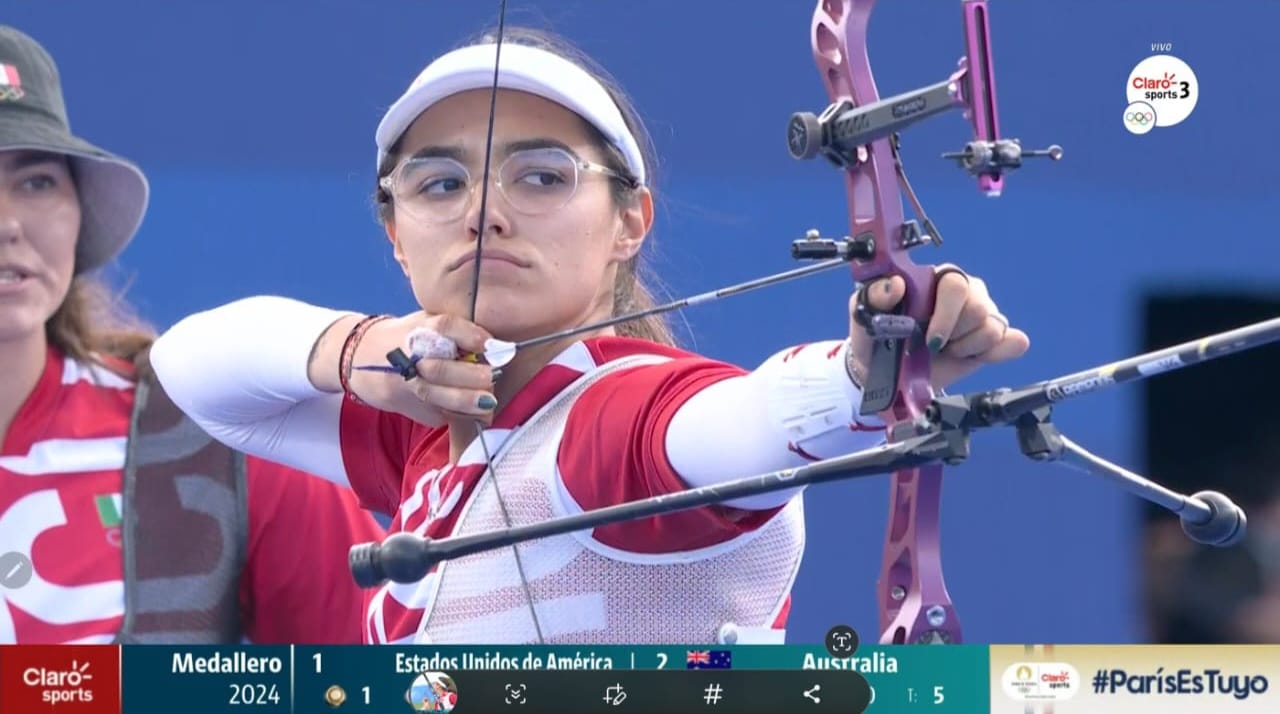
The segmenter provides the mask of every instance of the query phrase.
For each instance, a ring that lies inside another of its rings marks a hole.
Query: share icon
[[[803,692],[804,697],[812,700],[816,704],[820,703],[821,701],[820,697],[815,694],[821,690],[821,684],[815,684],[812,688]]]

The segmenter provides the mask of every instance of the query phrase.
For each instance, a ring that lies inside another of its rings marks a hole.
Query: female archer
[[[648,134],[626,97],[592,62],[559,40],[527,30],[504,35],[491,137],[489,123],[496,43],[488,36],[432,61],[386,113],[377,129],[377,204],[382,225],[421,309],[400,317],[355,315],[275,297],[253,297],[187,318],[161,337],[152,357],[160,379],[176,403],[211,433],[235,447],[349,482],[365,506],[394,515],[392,529],[437,538],[496,529],[756,474],[874,446],[885,434],[855,420],[871,346],[851,320],[849,337],[784,349],[751,371],[679,350],[661,319],[651,317],[522,350],[500,369],[457,356],[483,352],[487,338],[518,341],[584,325],[653,304],[638,275],[639,257],[653,220],[653,161]],[[385,585],[370,593],[364,635],[370,643],[511,643],[782,642],[791,588],[803,551],[802,499],[791,490],[536,541],[443,563],[417,583]],[[938,280],[936,309],[927,329],[939,388],[987,363],[1019,357],[1030,343],[999,314],[982,282],[953,269]],[[411,378],[360,369],[405,346],[411,333],[443,349],[427,350]],[[903,298],[904,284],[893,278],[865,287],[872,308],[889,310]],[[828,423],[803,416],[823,412],[843,415]]]
[[[226,449],[195,427],[167,400],[146,365],[153,336],[95,276],[133,240],[148,206],[149,183],[138,166],[71,133],[58,67],[44,46],[13,27],[0,26],[0,69],[9,81],[0,108],[0,453],[0,553],[19,559],[21,583],[0,588],[0,644],[220,643],[359,643],[363,595],[344,575],[349,547],[384,532],[348,490],[306,473]]]

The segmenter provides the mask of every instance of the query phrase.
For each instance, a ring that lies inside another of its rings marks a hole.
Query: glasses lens
[[[445,222],[458,218],[464,211],[470,187],[470,179],[467,170],[460,164],[452,159],[435,157],[412,158],[402,164],[395,175],[393,188],[396,206],[421,220],[432,222]]]
[[[454,159],[435,157],[420,157],[403,162],[393,176],[393,196],[397,208],[424,222],[439,223],[456,220],[464,214],[472,189],[470,172]],[[578,161],[563,149],[549,148],[522,151],[511,154],[501,165],[497,184],[512,207],[526,214],[541,214],[556,210],[566,205],[575,193],[578,180]]]
[[[559,149],[537,149],[513,153],[501,166],[500,185],[507,199],[516,210],[531,214],[545,213],[562,207],[573,197],[577,184],[577,162],[567,153]]]

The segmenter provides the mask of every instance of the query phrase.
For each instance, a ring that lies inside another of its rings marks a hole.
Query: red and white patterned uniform
[[[0,589],[0,643],[110,643],[121,626],[124,611],[123,568],[119,521],[125,448],[134,395],[131,366],[112,361],[112,371],[70,360],[51,347],[40,381],[21,407],[0,448],[0,552],[18,551],[31,558],[35,575],[23,587]],[[250,457],[247,462],[247,557],[240,581],[239,600],[244,638],[255,643],[359,643],[363,596],[347,571],[347,552],[352,544],[383,538],[384,532],[346,489],[305,473]]]
[[[503,405],[483,439],[496,459],[493,477],[485,476],[485,451],[477,438],[451,463],[448,429],[426,427],[316,388],[309,375],[316,340],[346,313],[275,296],[255,296],[187,317],[159,337],[150,357],[168,396],[210,434],[233,447],[350,485],[365,507],[393,515],[392,530],[439,538],[507,527],[504,509],[516,525],[798,466],[882,444],[884,427],[857,421],[861,392],[845,368],[847,340],[817,342],[776,352],[751,371],[643,340],[604,336],[572,344]],[[364,635],[368,642],[600,643],[615,642],[781,642],[792,586],[803,551],[802,487],[796,488],[480,553],[445,562],[416,583],[384,585],[370,593]]]
[[[602,642],[652,637],[654,641],[683,641],[696,631],[701,642],[714,639],[718,623],[711,622],[717,599],[751,597],[752,582],[734,582],[722,568],[723,583],[696,582],[700,574],[680,568],[725,555],[733,573],[751,571],[750,563],[734,562],[730,553],[749,543],[761,528],[780,519],[777,546],[752,556],[768,561],[757,574],[760,589],[773,592],[766,622],[741,624],[781,630],[787,617],[790,586],[802,552],[803,530],[799,497],[784,507],[750,511],[723,507],[706,507],[596,529],[585,547],[606,557],[584,560],[581,548],[535,543],[520,546],[523,566],[538,590],[539,625],[546,641]],[[571,409],[556,451],[554,467],[528,477],[532,482],[545,481],[576,511],[601,507],[689,488],[667,460],[666,436],[673,417],[691,396],[720,381],[745,374],[740,368],[639,340],[604,336],[573,345],[536,375],[484,433],[490,453],[498,451],[510,433],[585,372],[624,356],[647,353],[677,358],[611,373],[586,389]],[[434,429],[348,401],[343,408],[340,425],[342,453],[349,480],[365,506],[396,515],[390,529],[438,538],[456,534],[463,515],[494,527],[505,525],[493,498],[472,501],[484,471],[485,452],[475,440],[456,465],[449,463],[448,429]],[[373,593],[368,610],[367,640],[375,643],[520,641],[535,641],[531,614],[507,548],[502,558],[470,576],[450,599],[440,595],[436,571],[417,584],[388,584]],[[624,561],[635,569],[609,579],[609,561]],[[504,500],[523,503],[520,491],[502,481]],[[734,414],[724,414],[724,428],[733,428]],[[678,579],[663,589],[661,582],[667,577]]]

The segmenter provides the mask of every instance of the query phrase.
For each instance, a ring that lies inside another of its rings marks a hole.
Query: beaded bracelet
[[[354,355],[360,341],[369,328],[378,322],[389,319],[391,315],[369,315],[360,320],[350,331],[344,341],[340,355],[339,366],[339,378],[342,391],[355,402],[362,403],[352,390],[350,384],[350,379],[352,374]]]

